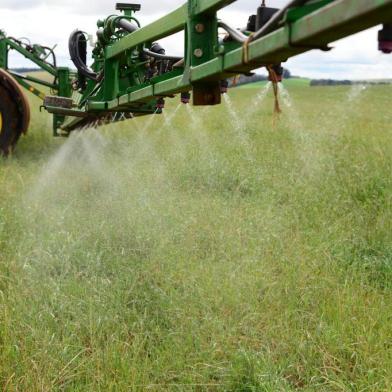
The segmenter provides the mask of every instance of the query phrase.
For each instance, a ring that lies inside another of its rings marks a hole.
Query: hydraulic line
[[[71,58],[79,73],[89,79],[97,81],[100,79],[100,75],[96,73],[87,67],[85,60],[84,62],[86,48],[87,44],[87,40],[85,36],[85,33],[79,30],[75,30],[71,35],[69,39],[69,50]],[[84,54],[80,53],[81,50],[83,50]]]
[[[126,31],[130,33],[132,33],[139,29],[139,27],[124,18],[118,18],[117,22],[116,20],[116,25]]]
[[[172,61],[177,62],[183,59],[183,57],[174,56],[170,56],[158,53],[152,51],[147,49],[143,49],[143,51],[145,54],[158,60],[167,61]]]
[[[36,55],[40,60],[53,67],[53,68],[57,68],[57,63],[56,56],[53,49],[46,46],[36,45],[37,46],[47,52],[45,58],[40,58],[42,57]],[[15,42],[15,43],[23,48],[33,54],[35,54],[34,46],[30,43],[27,38],[24,37],[17,39],[13,37],[7,37],[11,40]],[[46,60],[51,56],[52,58],[52,63]],[[23,40],[28,41],[28,43],[23,42]]]
[[[154,45],[157,45],[155,44],[154,43],[150,50],[146,49],[142,49],[145,54],[158,60],[165,61],[170,61],[177,62],[183,59],[183,57],[174,56],[170,56],[166,55],[164,49],[160,47],[155,50],[154,49]],[[126,31],[130,33],[132,33],[139,29],[139,27],[124,18],[120,18],[116,21],[116,25]]]
[[[275,30],[278,26],[288,9],[295,7],[302,6],[310,0],[293,0],[274,15],[262,28],[253,34],[252,40],[260,38]],[[222,21],[218,21],[218,26],[225,30],[230,36],[231,38],[240,43],[244,43],[250,38],[241,32],[241,31],[234,28]]]
[[[224,22],[222,21],[218,21],[218,27],[222,28],[223,29],[229,34],[231,38],[240,43],[244,43],[249,38],[239,30],[236,29],[230,26]]]
[[[51,65],[55,68],[57,68],[57,61],[56,56],[53,49],[45,46],[43,46],[41,47],[50,53],[42,60],[46,62],[47,62],[46,59],[50,56],[52,56],[52,63],[48,63]]]

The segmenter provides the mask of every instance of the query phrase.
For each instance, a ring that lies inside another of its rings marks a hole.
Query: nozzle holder
[[[275,79],[271,73],[269,75],[269,81],[272,82],[282,82],[283,80],[284,68],[280,65],[282,64],[275,64],[277,65],[273,65],[272,68],[275,74]]]
[[[229,81],[227,80],[221,80],[220,84],[220,88],[221,94],[227,94],[228,92],[229,85]]]
[[[185,104],[189,104],[191,98],[191,94],[188,92],[185,92],[181,93],[181,103]]]
[[[387,54],[391,54],[392,52],[392,24],[383,24],[383,29],[379,31],[378,35],[379,49],[382,53]]]
[[[163,99],[162,97],[158,99],[156,104],[156,108],[158,112],[159,113],[163,111],[161,110],[163,110],[165,106],[165,102],[164,97]]]
[[[268,7],[264,6],[266,5],[261,5],[261,6],[257,8],[257,14],[255,15],[251,15],[249,18],[247,26],[247,30],[251,32],[255,32],[262,28],[279,10],[280,9]]]
[[[257,11],[256,20],[256,31],[260,29],[266,24],[270,21],[270,19],[280,10],[276,8],[267,7],[263,5],[259,7],[258,7]]]

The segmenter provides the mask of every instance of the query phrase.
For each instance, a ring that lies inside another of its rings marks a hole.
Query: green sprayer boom
[[[88,67],[87,54],[88,38],[84,32],[77,30],[72,33],[69,39],[69,52],[77,71],[57,66],[52,48],[31,44],[9,37],[0,31],[0,123],[1,129],[0,148],[6,154],[12,149],[21,134],[27,131],[29,112],[27,103],[19,86],[23,87],[42,98],[45,109],[54,115],[53,127],[55,136],[67,135],[74,130],[93,125],[162,112],[166,98],[180,94],[183,103],[188,103],[192,92],[194,105],[213,105],[221,103],[221,94],[226,92],[228,79],[239,74],[248,74],[261,67],[266,67],[274,84],[281,80],[282,69],[280,64],[289,58],[312,49],[330,50],[329,43],[377,25],[384,24],[379,36],[379,49],[386,53],[392,53],[392,0],[292,0],[282,9],[270,8],[256,0],[247,25],[240,29],[229,25],[217,17],[218,11],[237,0],[189,0],[186,4],[147,26],[141,27],[134,14],[142,8],[137,4],[120,3],[115,7],[120,13],[98,21],[97,41],[92,51],[92,65]],[[8,54],[11,49],[17,51],[53,76],[53,82],[44,81],[32,76],[16,74],[8,70]],[[169,55],[157,41],[184,30],[183,56]],[[34,87],[37,83],[51,90],[50,96]]]

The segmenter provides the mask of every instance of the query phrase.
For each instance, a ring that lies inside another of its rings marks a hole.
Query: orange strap
[[[251,33],[243,44],[243,59],[242,57],[243,64],[248,64],[249,62],[249,44],[253,41],[254,33]]]
[[[274,97],[274,112],[277,113],[281,113],[281,110],[279,100],[279,90],[278,86],[279,80],[277,75],[275,71],[271,65],[270,65],[266,67],[268,71],[273,85]]]

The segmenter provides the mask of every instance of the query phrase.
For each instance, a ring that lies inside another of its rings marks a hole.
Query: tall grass
[[[164,121],[177,106],[171,103],[165,117],[155,116],[147,129],[144,118],[73,136],[67,141],[50,138],[49,119],[37,113],[29,136],[23,140],[13,158],[0,164],[0,385],[4,391],[331,391],[392,391],[392,208],[392,142],[389,86],[372,87],[357,94],[345,88],[306,88],[293,86],[281,119],[273,121],[271,97],[253,108],[257,89],[234,89],[232,99],[240,124],[230,117],[226,106],[188,110],[181,106],[172,120]]]

